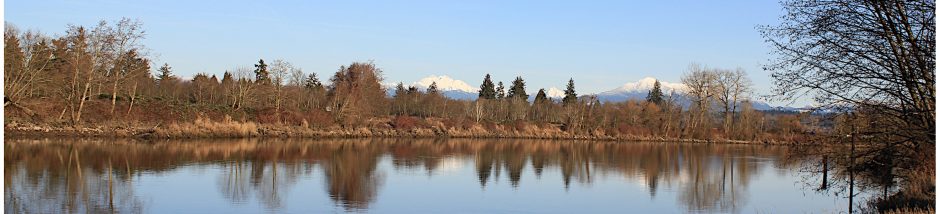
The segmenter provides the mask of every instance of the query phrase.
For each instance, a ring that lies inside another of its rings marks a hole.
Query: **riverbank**
[[[4,137],[88,137],[111,138],[168,139],[244,138],[363,138],[372,137],[395,138],[452,138],[483,139],[536,139],[569,140],[622,141],[702,143],[749,144],[794,145],[798,143],[771,140],[749,141],[722,139],[688,139],[664,137],[614,134],[609,134],[600,130],[577,133],[563,131],[556,125],[521,125],[521,127],[511,127],[504,125],[488,124],[489,128],[479,123],[462,127],[448,127],[442,124],[425,124],[420,126],[394,127],[398,124],[375,121],[368,126],[353,128],[345,128],[337,126],[321,127],[262,124],[227,120],[217,121],[198,119],[193,122],[149,125],[121,123],[103,125],[87,125],[83,126],[26,124],[18,123],[6,124]]]

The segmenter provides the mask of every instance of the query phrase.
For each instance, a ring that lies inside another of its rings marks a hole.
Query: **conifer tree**
[[[256,77],[255,81],[262,84],[267,84],[271,83],[270,75],[268,70],[267,67],[269,67],[265,63],[263,59],[260,59],[258,63],[254,65],[256,69],[255,70]]]
[[[564,105],[568,105],[577,102],[577,92],[576,94],[573,78],[569,80],[567,86],[564,92],[565,95],[563,99],[563,103]]]
[[[663,91],[662,93],[661,88],[660,81],[656,80],[653,87],[649,92],[647,98],[646,97],[647,102],[655,103],[655,104],[659,105],[662,103],[663,99]]]
[[[399,82],[396,86],[395,93],[394,97],[397,98],[403,98],[401,97],[407,93],[406,89],[407,90],[404,86],[402,82]]]
[[[159,74],[158,75],[157,80],[157,84],[160,85],[164,85],[169,83],[176,78],[172,74],[172,68],[166,63],[158,69]]]
[[[435,94],[439,93],[439,91],[436,82],[432,82],[432,84],[426,89],[426,93],[429,94]]]
[[[308,75],[304,82],[304,87],[308,89],[314,89],[323,88],[322,84],[319,80],[315,73],[312,73]]]
[[[505,90],[503,83],[501,81],[497,83],[499,84],[498,85],[496,89],[496,99],[503,99],[506,97]]]
[[[529,95],[525,93],[525,83],[523,79],[519,76],[513,81],[508,93],[508,97],[516,99],[527,100]]]
[[[484,99],[495,99],[497,95],[497,93],[495,89],[494,90],[494,85],[491,79],[491,78],[490,74],[486,74],[486,75],[482,84],[481,84],[478,97]]]
[[[534,103],[538,104],[547,102],[548,100],[547,96],[544,89],[539,89],[536,96],[534,100]]]

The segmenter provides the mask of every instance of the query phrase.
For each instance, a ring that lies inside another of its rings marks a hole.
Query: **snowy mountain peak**
[[[647,92],[652,89],[657,79],[651,77],[647,77],[635,82],[627,83],[620,87],[609,91],[603,92],[601,93],[612,93],[635,92]],[[672,83],[668,82],[660,81],[661,88],[664,93],[668,93],[674,91],[674,90],[678,92],[685,91],[686,86],[680,83]]]
[[[547,97],[552,98],[561,98],[565,96],[564,91],[554,87],[552,87],[545,90]]]
[[[547,97],[551,99],[560,99],[564,97],[564,91],[561,90],[555,87],[549,87],[551,88],[544,89]],[[534,99],[537,95],[539,90],[535,90],[535,91],[531,93],[529,97],[530,101]]]
[[[436,83],[439,90],[444,91],[451,91],[455,90],[460,91],[471,93],[475,93],[478,91],[476,89],[465,82],[460,80],[453,79],[448,76],[444,75],[439,76],[431,75],[411,84],[413,86],[420,88],[428,88],[432,83]]]

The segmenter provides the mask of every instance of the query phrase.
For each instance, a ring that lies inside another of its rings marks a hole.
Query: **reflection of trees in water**
[[[219,187],[220,191],[225,198],[235,203],[243,203],[249,200],[250,194],[250,186],[249,177],[247,172],[248,164],[250,163],[243,161],[234,161],[227,163],[223,163],[222,171],[222,175],[218,177],[217,186]]]
[[[489,183],[505,180],[513,187],[523,185],[525,167],[531,167],[537,179],[561,179],[567,189],[573,183],[589,186],[597,176],[617,174],[646,187],[653,198],[664,185],[678,192],[677,199],[691,210],[720,211],[734,211],[746,201],[746,188],[760,168],[769,165],[754,157],[768,158],[779,167],[787,167],[793,164],[777,163],[778,158],[786,155],[783,148],[745,145],[584,142],[527,140],[497,141],[475,140],[359,140],[319,141],[299,140],[279,140],[272,142],[253,140],[230,140],[219,142],[172,141],[155,143],[135,143],[118,141],[71,143],[16,141],[7,143],[6,185],[8,210],[27,198],[36,198],[35,194],[72,194],[76,200],[53,202],[39,206],[38,202],[26,207],[60,206],[64,210],[85,210],[73,208],[84,196],[74,194],[81,182],[75,181],[77,171],[68,175],[64,174],[67,163],[57,163],[69,160],[67,145],[73,145],[82,157],[80,165],[100,177],[102,172],[107,173],[108,157],[115,163],[125,163],[127,169],[114,171],[118,178],[139,170],[166,171],[187,163],[214,162],[222,167],[216,184],[222,195],[234,203],[244,203],[254,196],[268,209],[283,208],[284,197],[302,175],[310,175],[317,164],[323,171],[325,189],[334,202],[348,210],[366,209],[375,199],[385,177],[377,169],[382,158],[388,154],[395,170],[426,170],[428,175],[446,168],[445,160],[473,158],[478,183],[485,189]],[[542,177],[545,169],[558,169],[560,177]],[[128,193],[131,187],[122,181],[113,183],[115,187],[126,185]],[[60,181],[68,176],[72,184],[66,185]],[[93,188],[91,192],[100,191],[100,185]],[[86,201],[101,201],[90,196]],[[44,187],[37,191],[32,187]]]
[[[366,143],[343,143],[329,146],[332,153],[331,157],[327,159],[323,165],[327,188],[331,199],[339,203],[346,209],[363,209],[367,208],[369,203],[374,201],[377,191],[383,180],[383,176],[375,172],[382,152],[376,146]]]
[[[143,213],[143,203],[133,192],[132,170],[129,166],[125,168],[121,167],[112,160],[102,157],[91,155],[85,150],[80,151],[63,146],[53,149],[27,148],[22,150],[16,145],[5,144],[5,184],[4,188],[5,206],[5,211],[9,213],[110,213],[118,212],[125,213]]]
[[[723,212],[736,211],[748,199],[743,191],[747,186],[750,180],[749,175],[750,168],[756,168],[757,164],[743,160],[739,160],[734,156],[725,156],[721,157],[708,155],[706,151],[688,151],[682,151],[683,154],[689,154],[684,157],[693,157],[687,159],[686,165],[679,169],[688,178],[687,182],[680,184],[679,200],[685,202],[690,210],[719,210]],[[707,154],[690,154],[704,152]]]
[[[277,209],[283,206],[282,201],[285,196],[297,182],[299,177],[305,174],[309,174],[310,170],[304,168],[304,164],[293,161],[280,161],[279,156],[286,150],[268,147],[264,147],[249,153],[243,153],[236,156],[243,158],[221,163],[222,171],[217,184],[223,196],[235,203],[245,203],[253,193],[263,205],[269,209]]]
[[[655,197],[660,185],[677,186],[678,200],[691,210],[712,211],[734,211],[747,201],[746,189],[760,167],[770,165],[757,163],[765,161],[754,157],[769,157],[774,161],[785,155],[780,147],[761,147],[745,145],[648,144],[644,143],[568,143],[537,141],[519,141],[517,142],[503,142],[467,147],[466,152],[473,154],[477,175],[481,185],[485,187],[488,182],[498,180],[492,175],[504,169],[510,175],[509,181],[513,186],[517,186],[527,161],[531,162],[535,174],[539,180],[544,168],[558,168],[566,189],[574,181],[581,184],[590,184],[598,174],[620,173],[629,180],[638,181],[647,187],[651,197]]]

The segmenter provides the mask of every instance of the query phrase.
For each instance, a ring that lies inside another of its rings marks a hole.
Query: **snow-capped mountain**
[[[562,98],[565,96],[564,91],[554,87],[551,87],[545,90],[547,97],[552,98]],[[536,92],[537,94],[537,91]]]
[[[653,87],[657,79],[651,77],[647,77],[635,82],[627,83],[617,88],[595,94],[600,101],[605,102],[620,102],[628,100],[645,100],[649,92]],[[660,81],[660,86],[663,94],[668,97],[675,92],[675,97],[679,103],[685,107],[690,106],[690,101],[682,95],[688,88],[683,83],[673,83]],[[757,100],[751,101],[752,105],[755,110],[770,110],[775,108],[763,101]]]
[[[433,83],[437,83],[437,88],[441,91],[459,91],[471,93],[477,93],[477,88],[470,85],[463,81],[453,79],[448,76],[444,75],[440,76],[431,75],[411,84],[411,86],[415,86],[420,89],[425,89],[429,87]]]
[[[546,96],[550,99],[552,100],[559,101],[565,96],[564,91],[559,89],[555,87],[552,87],[545,89]],[[530,94],[529,93],[528,101],[534,101],[534,100],[538,93],[538,89],[534,89],[534,90],[535,91]]]
[[[627,83],[617,88],[595,94],[601,102],[619,102],[629,100],[645,100],[649,92],[653,87],[657,79],[651,77],[647,77],[635,82]],[[668,96],[672,93],[680,94],[688,88],[680,83],[673,83],[660,81],[660,86],[664,95]]]
[[[413,86],[422,91],[425,91],[432,84],[436,83],[438,89],[444,96],[452,99],[467,100],[473,100],[477,98],[478,94],[477,89],[463,81],[454,79],[448,76],[444,75],[439,76],[431,75],[410,84],[406,84],[403,86],[408,87]],[[388,89],[387,92],[389,96],[394,96],[397,84],[398,83],[384,83],[385,87]]]
[[[432,83],[436,83],[438,88],[444,96],[452,99],[465,100],[474,100],[478,98],[478,88],[471,85],[463,81],[454,79],[445,75],[431,75],[410,84],[404,84],[405,87],[415,86],[418,90],[425,91]],[[657,79],[651,77],[647,77],[635,82],[631,82],[610,90],[594,94],[603,102],[620,102],[628,100],[644,100],[655,83]],[[675,99],[686,108],[690,105],[690,101],[682,94],[687,90],[686,86],[680,83],[673,83],[660,81],[661,89],[666,97],[675,92]],[[564,97],[564,91],[555,87],[550,87],[545,89],[546,95],[551,99],[559,101]],[[770,110],[777,109],[779,110],[784,107],[774,107],[763,101],[755,100],[751,102],[755,110]],[[387,89],[388,96],[394,96],[397,83],[385,83],[383,84]],[[528,101],[533,101],[539,89],[528,89],[532,90]]]

